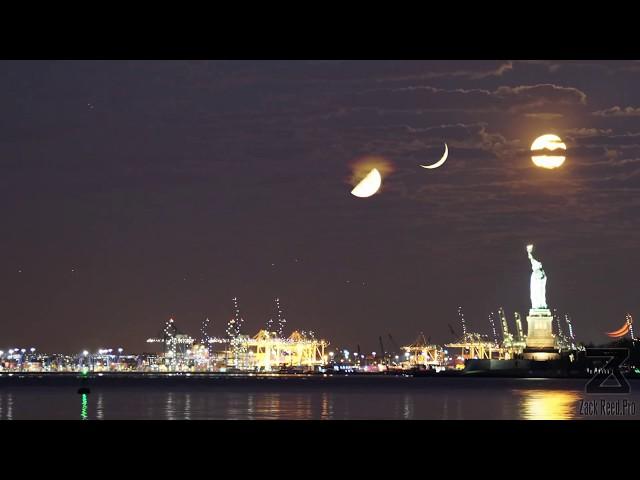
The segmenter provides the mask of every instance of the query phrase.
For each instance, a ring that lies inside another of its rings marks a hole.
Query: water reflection
[[[153,388],[146,386],[130,388],[105,387],[93,393],[92,402],[89,406],[89,394],[79,395],[66,386],[24,387],[0,391],[0,419],[178,419],[182,420],[217,419],[289,419],[294,420],[317,419],[451,419],[562,419],[583,418],[577,408],[583,393],[583,381],[470,380],[464,384],[458,379],[454,382],[449,380],[392,384],[387,378],[384,384],[363,386],[355,382],[348,388],[335,388],[330,384],[326,388],[294,389],[276,383],[271,389],[232,385],[226,389],[195,388],[170,390],[161,385]],[[634,392],[633,400],[640,403],[640,394]]]
[[[294,408],[294,411],[297,412],[296,419],[311,419],[312,417],[311,400],[307,394],[303,396],[299,396],[296,400]],[[277,411],[272,413],[278,413]]]
[[[403,411],[403,419],[407,420],[413,418],[413,403],[412,398],[408,395],[404,394]]]
[[[5,420],[11,420],[13,416],[12,408],[13,406],[13,400],[11,397],[11,393],[7,395],[0,395],[0,420],[4,419]]]
[[[285,411],[288,411],[288,405],[281,405],[282,395],[278,393],[279,394],[273,394],[269,396],[269,406],[268,410],[269,418],[276,419],[281,415],[282,409],[285,409]],[[296,411],[294,408],[293,412],[296,413]]]
[[[88,418],[88,395],[84,392],[81,396],[81,420],[87,420]]]
[[[175,419],[174,414],[174,410],[175,412],[173,393],[169,392],[167,396],[166,407],[166,416],[167,420],[173,420]]]
[[[249,393],[248,398],[247,414],[249,420],[253,420],[254,418],[255,411],[254,400],[254,395]]]
[[[325,392],[323,392],[321,398],[321,419],[332,419],[333,415],[333,402],[330,396]]]
[[[186,420],[190,420],[191,418],[191,395],[188,393],[186,393],[185,398],[185,406],[184,419]]]
[[[523,419],[544,420],[560,420],[576,418],[576,406],[580,397],[577,392],[564,390],[549,390],[534,389],[530,390],[516,390],[515,393],[521,396],[521,415]]]
[[[103,398],[103,394],[99,392],[96,407],[96,419],[101,420],[105,419],[104,418]]]

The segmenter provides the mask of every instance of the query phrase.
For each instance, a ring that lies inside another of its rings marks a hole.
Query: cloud
[[[617,146],[621,147],[630,146],[636,146],[640,145],[640,133],[633,133],[611,134],[609,130],[596,130],[597,133],[590,135],[586,135],[580,139],[581,146]]]
[[[355,106],[392,111],[466,111],[470,112],[487,111],[508,111],[512,112],[545,107],[553,107],[583,105],[588,101],[585,93],[575,87],[566,87],[553,84],[537,84],[535,85],[501,86],[494,90],[480,89],[445,89],[422,85],[388,89],[371,89],[360,92],[352,99]]]
[[[525,117],[530,118],[541,120],[546,120],[544,121],[552,120],[560,118],[561,118],[565,115],[559,113],[543,112],[537,112],[535,113],[527,113],[526,112]]]
[[[630,106],[623,108],[615,106],[608,109],[592,112],[592,115],[596,116],[605,117],[631,117],[640,116],[640,107],[635,108]]]
[[[515,87],[499,87],[494,93],[499,97],[516,99],[529,107],[534,106],[541,106],[558,102],[562,104],[586,104],[587,98],[586,94],[577,88],[560,86],[553,84],[539,84],[535,85],[526,85]]]
[[[583,127],[581,128],[574,128],[568,129],[564,132],[569,136],[574,137],[594,136],[599,135],[607,135],[612,133],[611,129],[586,128]]]
[[[571,60],[521,60],[513,62],[516,66],[521,67],[525,65],[538,66],[544,68],[548,73],[561,75],[562,73],[575,72],[584,72],[590,70],[594,74],[613,74],[619,71],[634,71],[634,63],[631,61],[593,61]]]
[[[460,68],[460,62],[442,61],[425,63],[420,70],[412,73],[398,74],[391,76],[387,76],[377,79],[378,82],[429,79],[448,77],[464,77],[475,80],[490,77],[500,77],[513,69],[513,61],[508,61],[495,63],[483,61],[468,61],[464,63],[464,68]]]

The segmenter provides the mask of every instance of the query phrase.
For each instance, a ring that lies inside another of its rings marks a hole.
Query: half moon
[[[382,182],[382,178],[378,170],[374,168],[367,175],[363,180],[361,180],[351,192],[351,194],[357,197],[364,198],[369,197],[373,195],[378,191],[380,187]]]
[[[446,142],[445,144],[445,151],[441,159],[437,162],[431,165],[419,165],[423,168],[430,169],[434,169],[440,167],[447,160],[448,154],[448,148]]]

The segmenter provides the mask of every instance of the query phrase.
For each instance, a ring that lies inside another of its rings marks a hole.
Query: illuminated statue
[[[532,309],[547,309],[546,296],[546,283],[547,277],[542,267],[542,263],[534,258],[532,254],[533,249],[533,245],[528,245],[527,248],[528,256],[531,262],[532,268],[532,272],[530,286],[530,292],[532,305]]]

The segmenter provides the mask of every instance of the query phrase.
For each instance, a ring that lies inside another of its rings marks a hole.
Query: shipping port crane
[[[462,327],[463,338],[467,336],[466,324],[463,311],[462,310],[462,306],[458,306],[458,317],[461,323]]]
[[[576,345],[574,333],[570,315],[569,314],[565,314],[565,321],[568,327],[569,332],[569,336],[571,340],[571,346],[572,350],[576,350]]]
[[[516,341],[519,342],[524,343],[525,341],[525,337],[523,332],[522,323],[521,317],[519,312],[514,312],[515,321],[516,325]]]
[[[382,338],[382,336],[379,336],[379,341],[381,352],[382,360],[383,364],[388,365],[388,362],[386,358],[386,354],[384,348]]]
[[[444,360],[444,351],[441,346],[431,344],[429,340],[425,339],[424,335],[421,331],[416,340],[410,345],[401,347],[405,354],[405,361],[409,361],[412,366],[417,367],[423,366],[425,367],[441,365]]]
[[[497,347],[498,343],[498,338],[495,326],[494,315],[493,311],[488,315],[490,326],[491,327],[494,341],[494,343]]]
[[[396,353],[400,353],[401,349],[400,348],[393,338],[391,334],[389,332],[388,336],[394,348]]]
[[[451,334],[454,338],[457,337],[456,333],[452,326],[450,325],[452,324],[448,324],[449,329]]]
[[[503,343],[504,347],[508,348],[512,347],[513,343],[513,334],[509,333],[507,320],[505,314],[504,309],[502,306],[498,308],[498,313],[501,323],[503,339]]]

